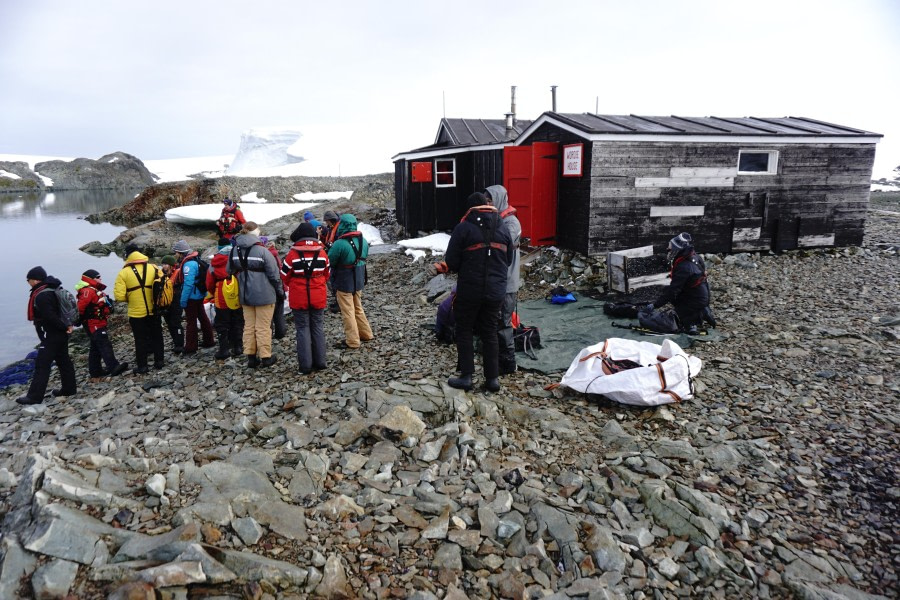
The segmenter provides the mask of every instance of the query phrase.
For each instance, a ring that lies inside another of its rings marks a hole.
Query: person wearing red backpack
[[[215,311],[214,324],[218,341],[218,350],[214,356],[218,360],[224,360],[232,356],[239,356],[242,352],[243,313],[241,307],[233,308],[229,306],[224,294],[223,287],[226,281],[230,281],[235,276],[227,274],[227,264],[232,245],[229,239],[223,237],[218,240],[218,252],[212,257],[207,274],[206,286],[212,295]]]
[[[326,344],[324,330],[324,312],[327,302],[327,288],[326,283],[330,274],[330,265],[327,253],[317,235],[316,228],[309,223],[305,222],[299,225],[290,237],[293,245],[283,260],[281,272],[282,279],[289,290],[289,303],[293,313],[296,331],[296,347],[300,373],[307,374],[314,370],[326,369]]]
[[[88,357],[88,369],[90,378],[95,381],[106,375],[116,376],[128,369],[128,363],[120,363],[116,357],[108,333],[107,327],[108,323],[107,318],[111,311],[109,299],[105,293],[106,285],[100,281],[101,277],[100,273],[92,268],[83,273],[81,280],[76,285],[78,311],[82,325],[87,332],[90,340],[90,347]],[[102,368],[102,363],[106,364],[106,372]]]
[[[220,237],[224,237],[230,240],[241,231],[241,229],[246,220],[238,205],[226,197],[223,201],[223,207],[220,217],[216,222]]]
[[[28,392],[16,399],[17,404],[30,405],[42,403],[49,380],[52,363],[56,362],[60,375],[62,387],[51,392],[54,397],[74,395],[77,391],[75,370],[68,351],[68,337],[74,327],[65,323],[61,314],[59,300],[54,292],[61,284],[60,280],[47,274],[43,267],[37,266],[28,271],[26,279],[31,288],[27,312],[28,320],[33,322],[40,343],[35,361],[34,372]],[[48,291],[52,293],[42,293]]]

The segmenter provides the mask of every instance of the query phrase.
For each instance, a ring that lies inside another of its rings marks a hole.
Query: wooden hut
[[[862,242],[875,152],[880,134],[801,117],[770,118],[654,117],[546,112],[528,126],[504,152],[504,182],[523,227],[523,233],[535,244],[553,244],[589,255],[647,245],[663,250],[668,239],[682,231],[691,231],[701,252],[720,252],[856,245]]]
[[[398,154],[393,157],[395,168],[395,193],[398,222],[409,232],[452,229],[464,212],[464,201],[472,192],[484,190],[488,186],[503,183],[503,148],[512,144],[522,131],[530,125],[532,121],[517,121],[510,113],[506,119],[442,119],[434,143],[426,147]]]

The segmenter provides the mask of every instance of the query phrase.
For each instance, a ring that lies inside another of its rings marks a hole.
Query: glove
[[[444,261],[428,265],[427,270],[430,275],[434,276],[440,273],[448,273],[449,269],[448,265]]]

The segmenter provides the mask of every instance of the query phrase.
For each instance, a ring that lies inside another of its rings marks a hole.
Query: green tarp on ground
[[[666,337],[686,350],[694,341],[713,342],[722,339],[722,335],[714,329],[709,329],[706,336],[688,336],[684,334],[658,335],[651,336],[627,329],[613,327],[612,323],[639,325],[637,320],[610,317],[603,312],[604,302],[577,295],[577,302],[560,305],[552,304],[544,300],[519,302],[517,310],[522,325],[539,327],[542,348],[534,350],[538,360],[531,359],[522,352],[517,353],[517,362],[520,368],[548,373],[566,371],[576,355],[583,348],[613,337],[640,340],[660,344]]]

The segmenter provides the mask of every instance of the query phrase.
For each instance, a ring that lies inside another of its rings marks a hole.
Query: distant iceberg
[[[288,165],[302,162],[305,158],[299,154],[300,150],[297,144],[303,134],[297,129],[263,128],[254,128],[242,133],[239,150],[226,171],[226,175],[241,176],[266,175],[269,170]]]

